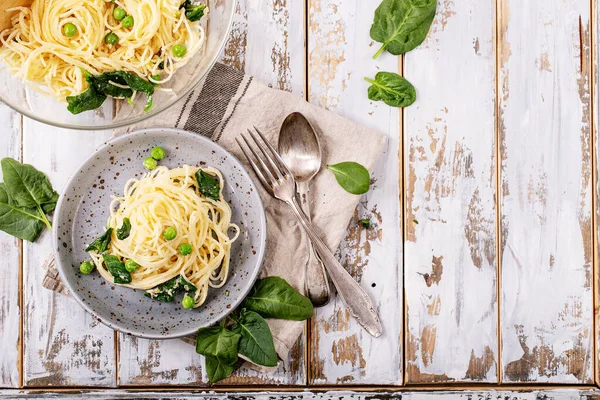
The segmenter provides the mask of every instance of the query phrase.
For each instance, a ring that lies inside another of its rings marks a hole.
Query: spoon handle
[[[315,250],[311,240],[309,240],[309,258],[306,267],[306,280],[305,287],[307,295],[311,300],[315,307],[322,307],[329,303],[331,297],[331,290],[328,276],[322,261]],[[308,200],[309,190],[309,186],[307,182],[297,182],[297,189],[299,197],[300,206],[306,216],[308,221],[311,222],[310,202]]]
[[[335,256],[315,231],[299,205],[295,195],[291,201],[285,201],[291,207],[309,236],[316,250],[320,256],[338,293],[349,312],[368,333],[375,337],[379,337],[382,332],[382,326],[375,308],[369,296],[339,262]]]

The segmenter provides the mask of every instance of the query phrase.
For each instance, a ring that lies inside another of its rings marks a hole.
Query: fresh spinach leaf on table
[[[187,0],[182,4],[185,9],[185,15],[188,20],[192,22],[199,21],[204,15],[206,7],[206,4],[202,4],[194,5],[191,0]]]
[[[118,229],[117,230],[117,237],[119,240],[123,240],[127,239],[130,235],[131,227],[131,223],[129,219],[130,218],[124,218],[123,221],[122,226]]]
[[[333,165],[328,165],[327,167],[334,175],[337,181],[343,189],[352,194],[361,195],[369,191],[370,183],[370,175],[367,169],[363,166],[355,162],[344,162]]]
[[[235,364],[227,364],[222,361],[217,357],[209,356],[205,356],[205,366],[208,377],[211,384],[215,383],[230,376],[233,372]]]
[[[256,364],[269,367],[275,367],[278,363],[278,359],[270,329],[265,319],[255,312],[243,309],[240,314],[239,318],[233,318],[236,322],[230,330],[241,335],[238,352]]]
[[[0,183],[0,230],[18,238],[30,241],[35,242],[44,228],[44,223],[38,214],[36,209],[32,208],[18,208],[7,194],[4,183]]]
[[[127,284],[131,283],[132,279],[131,275],[126,269],[124,263],[120,261],[119,257],[113,255],[107,254],[103,254],[103,258],[107,269],[114,279],[114,283],[121,284]]]
[[[108,228],[103,234],[92,242],[85,250],[87,252],[92,251],[96,251],[100,253],[107,251],[110,244],[113,230],[113,228]]]
[[[295,290],[290,284],[280,277],[268,277],[261,280],[257,281],[247,298],[244,301],[242,307],[255,312],[266,318],[274,318],[288,320],[296,320],[300,321],[305,320],[311,317],[313,313],[313,306],[310,300]]]
[[[222,362],[227,365],[234,365],[238,359],[238,347],[241,335],[231,331],[225,327],[226,320],[223,320],[219,326],[199,329],[196,340],[196,352],[202,355],[216,357]]]
[[[205,197],[211,199],[215,201],[219,201],[220,189],[220,185],[218,180],[200,169],[195,174],[199,189],[200,193]]]
[[[383,44],[373,58],[375,59],[385,50],[395,55],[403,54],[419,46],[425,39],[428,33],[436,13],[437,0],[383,0],[375,11],[374,20],[370,30],[370,36],[374,40]]]
[[[408,107],[416,101],[416,91],[413,85],[407,80],[398,74],[390,72],[378,72],[375,77],[375,79],[363,78],[372,85],[368,88],[368,99],[376,101],[382,101],[386,104],[393,107]]]
[[[5,158],[0,162],[4,180],[4,184],[3,189],[6,193],[8,199],[6,204],[19,209],[26,209],[26,212],[43,222],[50,231],[52,227],[46,215],[55,209],[58,198],[58,193],[53,189],[51,184],[46,175],[39,171],[31,165],[27,164],[23,164],[11,158]],[[23,215],[23,211],[18,214],[12,216]]]

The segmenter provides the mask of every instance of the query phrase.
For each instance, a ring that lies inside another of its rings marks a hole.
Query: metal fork
[[[349,312],[368,333],[375,337],[379,337],[382,332],[382,327],[376,310],[369,296],[344,268],[314,229],[311,223],[300,207],[296,195],[296,183],[291,173],[279,155],[258,129],[253,127],[261,140],[249,129],[250,141],[243,133],[241,137],[246,146],[236,137],[237,142],[265,189],[273,196],[289,205],[312,241],[314,247],[321,258],[338,293]]]

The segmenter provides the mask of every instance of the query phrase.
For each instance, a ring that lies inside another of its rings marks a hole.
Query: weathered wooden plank
[[[2,343],[0,347],[0,387],[18,387],[20,383],[20,353],[21,311],[19,290],[20,286],[21,256],[21,241],[0,231],[0,336]],[[0,158],[6,157],[21,158],[21,119],[20,115],[6,106],[0,104],[0,124],[3,128],[0,137]]]
[[[305,84],[304,71],[304,3],[299,1],[274,0],[266,2],[256,2],[249,0],[240,0],[238,4],[231,34],[222,56],[222,61],[238,69],[255,76],[260,80],[276,88],[291,91],[303,97]],[[139,339],[130,336],[120,335],[119,370],[119,385],[203,385],[209,383],[206,374],[203,370],[204,358],[196,354],[193,347],[178,340],[162,341]],[[306,384],[305,348],[305,340],[303,336],[292,350],[289,359],[281,363],[275,372],[262,373],[246,368],[242,368],[236,371],[233,376],[220,383],[225,385],[268,384],[302,385]]]
[[[165,391],[146,391],[120,390],[98,391],[57,392],[37,392],[12,390],[0,392],[7,399],[54,399],[58,398],[107,400],[112,399],[163,399],[167,396],[173,400],[196,399],[225,400],[268,400],[276,398],[291,400],[367,400],[374,399],[389,400],[394,399],[401,400],[452,400],[457,399],[474,400],[541,400],[590,400],[600,398],[600,391],[594,390],[559,389],[561,390],[549,390],[517,391],[503,390],[475,391],[471,390],[461,391],[441,391],[437,392],[425,391],[418,392],[402,391],[315,391],[293,392],[288,391],[252,392],[245,391],[239,392]]]
[[[599,134],[598,124],[600,123],[600,101],[599,97],[600,91],[598,69],[600,65],[600,56],[598,53],[599,47],[597,42],[600,31],[600,3],[596,0],[592,2],[591,14],[593,15],[592,22],[591,46],[592,46],[591,80],[590,84],[592,91],[592,98],[593,132],[595,148],[592,149],[595,155],[593,162],[593,168],[595,175],[595,181],[593,182],[595,190],[593,194],[595,202],[593,211],[594,225],[594,263],[593,267],[594,271],[594,298],[595,304],[594,311],[595,325],[596,351],[594,363],[595,377],[595,381],[596,385],[600,384],[600,299],[599,292],[600,262],[598,257],[600,256],[600,231],[599,227],[600,219],[600,183],[598,179],[600,173],[598,159],[600,155]]]
[[[501,166],[501,252],[502,294],[501,313],[503,378],[505,382],[523,382],[588,383],[593,381],[593,343],[591,170],[590,47],[590,0],[527,2],[515,0],[500,0],[499,5],[499,125]]]
[[[414,383],[461,381],[497,382],[497,302],[495,172],[495,2],[491,0],[439,1],[437,15],[427,40],[417,49],[404,56],[404,76],[416,86],[418,95],[417,103],[405,109],[405,176],[406,192],[405,229],[405,284],[407,308],[407,347],[406,354],[407,382]]]
[[[74,299],[50,291],[42,287],[43,263],[52,252],[52,240],[50,232],[45,232],[35,244],[24,243],[23,255],[24,335],[24,386],[112,386],[116,383],[115,370],[114,334],[112,330],[101,324],[76,303]],[[61,190],[67,179],[84,159],[111,135],[110,131],[94,132],[80,132],[55,128],[24,118],[23,127],[23,159],[47,174],[56,190]],[[89,118],[102,118],[97,115]],[[58,103],[55,107],[64,107]]]
[[[342,262],[375,301],[384,327],[382,337],[372,338],[350,317],[341,301],[337,298],[324,308],[317,310],[311,326],[311,350],[310,384],[401,384],[403,375],[401,340],[403,309],[401,285],[402,280],[399,193],[399,111],[382,103],[371,102],[367,97],[367,86],[362,77],[373,77],[378,70],[398,71],[398,61],[396,57],[386,55],[374,62],[371,58],[376,50],[368,36],[377,2],[334,0],[309,0],[308,49],[309,101],[388,135],[389,141],[374,174],[372,190],[364,197],[349,224],[348,233],[338,252]],[[369,230],[356,224],[360,218],[369,218],[373,225]]]

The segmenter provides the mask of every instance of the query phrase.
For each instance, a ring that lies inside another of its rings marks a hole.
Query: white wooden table
[[[218,387],[243,392],[254,389],[294,391],[301,388],[343,390],[342,385],[353,385],[353,390],[379,389],[396,390],[459,388],[477,383],[479,389],[547,385],[571,385],[573,389],[548,392],[551,399],[593,398],[600,377],[598,332],[600,297],[598,291],[598,136],[597,38],[598,0],[439,0],[437,17],[426,43],[401,59],[386,53],[374,62],[371,58],[378,46],[368,37],[377,0],[240,0],[231,36],[221,60],[280,89],[291,91],[311,102],[387,134],[390,143],[376,170],[374,188],[361,202],[356,216],[373,215],[374,227],[368,231],[351,223],[338,255],[377,303],[384,326],[385,335],[375,340],[358,327],[338,300],[318,310],[291,354],[273,375],[242,369]],[[34,245],[0,234],[0,387],[13,388],[2,393],[7,396],[51,398],[58,395],[34,389],[61,388],[73,397],[100,398],[160,397],[158,390],[208,386],[202,359],[184,342],[146,340],[118,334],[93,319],[71,299],[42,288],[42,263],[51,250],[51,237],[47,233]],[[34,122],[0,104],[0,156],[16,157],[46,172],[59,189],[81,161],[112,134],[108,131],[84,132],[62,130]],[[418,88],[418,102],[403,111],[367,100],[364,78],[382,70],[400,72]],[[446,398],[536,398],[537,393],[502,392],[449,392]],[[346,399],[350,393],[326,392],[314,396]],[[434,399],[438,395],[416,392],[404,397]],[[313,398],[312,393],[287,393],[293,399]],[[171,396],[222,398],[193,392]],[[268,398],[265,392],[238,396]],[[90,387],[95,389],[82,395],[77,390]]]

